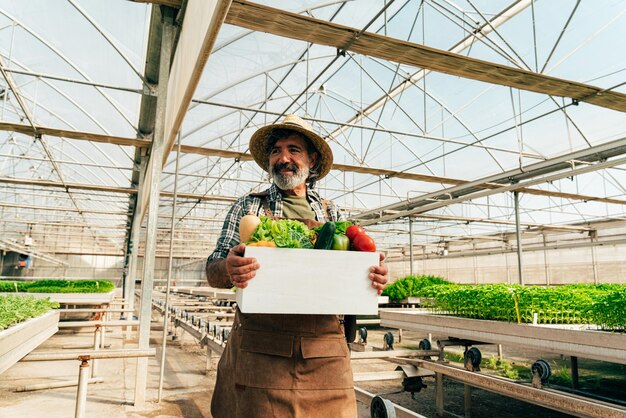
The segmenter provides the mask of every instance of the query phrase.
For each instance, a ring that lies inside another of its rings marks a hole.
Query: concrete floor
[[[137,359],[111,359],[99,360],[97,376],[103,377],[105,382],[89,385],[87,396],[86,416],[91,417],[210,417],[210,400],[215,377],[214,370],[207,376],[204,372],[206,362],[203,350],[194,350],[187,347],[181,348],[181,343],[171,343],[167,348],[162,401],[157,404],[159,374],[160,348],[162,335],[161,324],[153,322],[151,346],[157,346],[157,357],[149,359],[147,401],[143,408],[133,407],[136,365]],[[0,376],[0,417],[5,418],[45,417],[50,418],[65,418],[74,416],[77,386],[16,393],[16,388],[27,385],[78,379],[79,361],[67,361],[19,362]],[[51,351],[70,346],[92,346],[94,334],[85,332],[74,334],[57,334],[38,347],[36,351]],[[106,342],[113,348],[136,347],[137,343],[134,334],[126,341],[120,327],[106,334]]]
[[[161,403],[157,403],[162,334],[162,318],[155,314],[150,345],[157,348],[157,356],[149,359],[148,384],[145,405],[141,408],[133,406],[136,366],[137,359],[112,359],[98,360],[97,375],[104,378],[104,383],[89,384],[87,396],[86,417],[168,418],[173,417],[198,418],[211,417],[210,402],[215,381],[215,369],[219,358],[214,357],[212,369],[205,375],[206,351],[191,337],[183,333],[182,340],[168,343]],[[17,387],[36,384],[78,379],[79,361],[67,361],[19,362],[0,375],[0,418],[65,418],[74,416],[77,386],[23,392],[16,392]],[[93,343],[93,332],[70,333],[64,332],[56,334],[36,349],[36,351],[55,351],[65,348],[91,347]],[[120,327],[107,332],[106,342],[112,349],[137,348],[136,333],[128,340]],[[359,418],[366,418],[370,416],[369,406],[359,403]]]

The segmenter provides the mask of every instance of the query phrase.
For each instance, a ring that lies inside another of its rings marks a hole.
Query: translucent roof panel
[[[368,219],[382,249],[406,242],[407,220],[402,213],[439,215],[440,219],[421,219],[419,240],[430,241],[446,236],[497,234],[512,228],[508,223],[469,222],[470,218],[513,220],[512,193],[498,193],[494,188],[544,177],[521,192],[522,220],[530,224],[570,224],[625,216],[626,178],[620,140],[626,137],[626,113],[602,105],[520,88],[528,79],[516,74],[497,84],[483,77],[496,68],[508,67],[547,76],[538,87],[542,91],[562,81],[599,87],[601,94],[626,93],[626,56],[622,53],[626,30],[626,1],[599,2],[570,0],[558,2],[471,0],[385,1],[272,1],[233,3],[209,57],[180,130],[180,144],[202,150],[170,153],[160,179],[159,231],[170,228],[174,190],[178,195],[174,216],[176,227],[190,241],[193,256],[211,250],[227,208],[237,197],[269,186],[268,176],[249,157],[249,139],[255,130],[292,112],[304,118],[331,144],[336,167],[317,186],[321,194],[342,206],[350,217]],[[70,0],[62,2],[4,0],[0,6],[0,121],[4,127],[0,132],[0,201],[9,217],[21,210],[28,219],[4,229],[19,236],[34,222],[85,225],[86,235],[111,241],[115,249],[124,247],[141,160],[147,158],[150,136],[138,131],[153,83],[148,83],[144,71],[155,62],[151,16],[156,5],[120,0],[105,2]],[[294,13],[304,17],[301,29],[284,34],[268,19],[255,19],[256,30],[236,25],[235,11],[244,13],[256,4],[274,9],[271,16]],[[330,29],[379,34],[379,40],[361,53],[353,52],[357,37],[345,44],[323,34]],[[483,62],[481,74],[470,74],[457,67],[444,72],[432,70],[438,59],[445,63],[458,56]],[[571,167],[550,164],[556,157],[605,144],[615,149],[607,154],[591,153],[567,160]],[[414,64],[424,46],[436,57]],[[94,134],[108,136],[126,145],[93,140]],[[398,55],[384,58],[382,52],[394,44]],[[318,25],[318,39],[307,38],[316,32],[306,25]],[[546,163],[546,169],[534,171],[533,165]],[[472,181],[479,183],[474,189],[463,186]],[[626,101],[620,95],[614,100],[623,106]],[[33,124],[44,134],[32,133]]]

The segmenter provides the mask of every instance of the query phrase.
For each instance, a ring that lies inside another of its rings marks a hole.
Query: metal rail
[[[502,378],[489,376],[432,361],[412,359],[405,359],[406,363],[429,370],[469,385],[558,411],[572,414],[578,416],[609,418],[624,418],[626,414],[626,408],[620,407],[570,394],[565,394],[557,391],[546,389],[540,389],[514,381]]]
[[[386,309],[380,309],[381,326],[419,331],[496,344],[506,344],[520,346],[562,354],[622,364],[626,364],[626,334],[613,333],[591,330],[579,330],[565,329],[548,326],[541,326],[472,319],[425,314],[418,311],[406,311]]]
[[[70,351],[66,350],[58,352],[31,352],[20,361],[48,361],[71,360],[76,360],[80,361],[77,393],[75,409],[75,418],[81,418],[85,417],[87,389],[89,382],[94,380],[89,378],[91,373],[89,362],[98,359],[127,358],[142,358],[151,357],[156,355],[156,349],[125,349],[121,350],[88,350]]]

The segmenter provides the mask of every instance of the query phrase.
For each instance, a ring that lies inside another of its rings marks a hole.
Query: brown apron
[[[349,351],[345,340],[343,327],[335,315],[242,314],[238,308],[231,333],[218,365],[216,382],[211,405],[211,412],[214,418],[293,417],[311,418],[322,417],[353,418],[357,416],[356,402]],[[266,213],[271,214],[266,206]]]

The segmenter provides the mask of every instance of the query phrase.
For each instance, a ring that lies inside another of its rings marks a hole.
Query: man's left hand
[[[372,266],[370,269],[369,278],[372,282],[372,286],[377,290],[378,295],[380,295],[386,286],[388,281],[388,269],[384,262],[385,256],[383,253],[379,253],[380,257],[380,261],[379,266]]]

